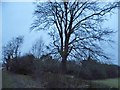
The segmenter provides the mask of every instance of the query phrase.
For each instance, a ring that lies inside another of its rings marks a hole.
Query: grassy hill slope
[[[41,83],[37,81],[30,76],[26,75],[21,75],[12,73],[7,71],[3,71],[2,74],[2,87],[5,88],[42,88]]]
[[[111,79],[99,80],[95,80],[92,82],[97,83],[107,85],[107,86],[115,88],[120,88],[120,83],[119,85],[120,78],[113,78],[115,79]]]
[[[33,56],[29,55],[21,57],[20,57],[15,60],[12,61],[9,65],[9,71],[5,71],[7,70],[3,69],[3,88],[43,88],[83,88],[117,88],[118,86],[118,81],[116,78],[119,77],[120,67],[115,65],[106,64],[98,62],[95,60],[90,59],[81,61],[81,65],[78,64],[74,61],[68,61],[67,64],[67,70],[66,74],[62,74],[60,71],[61,67],[60,69],[61,62],[57,60],[51,59],[53,58],[42,59],[38,59]],[[111,78],[115,78],[115,79],[111,79]]]
[[[119,79],[115,79],[99,80],[93,80],[95,81],[87,80],[83,80],[79,78],[75,78],[68,75],[62,75],[62,76],[57,74],[49,73],[44,73],[43,76],[38,77],[40,78],[35,78],[31,76],[25,75],[15,74],[7,71],[3,71],[3,80],[2,87],[5,88],[54,88],[54,87],[58,88],[62,87],[67,88],[65,87],[70,88],[117,88],[118,86],[118,82],[117,80]]]

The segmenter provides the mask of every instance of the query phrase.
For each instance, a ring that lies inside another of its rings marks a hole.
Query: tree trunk
[[[64,74],[67,72],[67,62],[66,64],[67,60],[67,57],[62,57],[61,68],[61,73]]]
[[[6,69],[8,72],[9,67],[6,63]]]

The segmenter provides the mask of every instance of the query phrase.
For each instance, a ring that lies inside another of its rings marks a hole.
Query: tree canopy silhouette
[[[20,48],[23,43],[23,41],[24,37],[22,36],[17,36],[19,37],[12,38],[7,44],[3,46],[2,53],[3,57],[3,61],[7,68],[7,71],[9,66],[11,60],[13,60],[13,59],[18,57],[19,55],[20,57]]]
[[[44,54],[45,46],[43,39],[41,37],[37,40],[36,40],[32,47],[30,52],[37,58],[39,58]]]
[[[31,27],[32,30],[48,30],[50,36],[53,38],[53,42],[54,48],[52,51],[53,54],[57,54],[56,53],[61,57],[62,63],[62,71],[63,73],[66,72],[67,67],[66,66],[66,62],[69,57],[72,58],[82,59],[88,56],[88,53],[92,54],[91,55],[91,57],[95,58],[102,57],[108,59],[108,57],[104,54],[103,49],[99,46],[99,42],[104,41],[110,41],[108,36],[114,31],[110,29],[102,27],[102,23],[106,20],[105,16],[108,14],[112,14],[113,9],[115,9],[118,5],[118,3],[116,2],[100,2],[97,0],[92,1],[88,0],[83,1],[75,0],[71,2],[69,1],[64,1],[58,2],[56,1],[52,2],[49,0],[49,2],[46,2],[42,3],[38,2],[36,3],[36,7],[34,13],[35,19]]]

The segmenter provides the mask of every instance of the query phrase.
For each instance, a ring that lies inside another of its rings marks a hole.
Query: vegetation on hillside
[[[111,78],[118,78],[118,68],[120,71],[120,67],[119,67],[115,65],[101,64],[101,63],[94,60],[84,60],[80,63],[82,63],[82,65],[77,64],[73,61],[71,61],[67,62],[68,70],[66,74],[63,74],[59,72],[60,68],[60,61],[52,59],[51,56],[47,55],[42,56],[42,58],[41,59],[37,59],[32,55],[27,55],[20,57],[12,62],[9,66],[11,66],[10,67],[9,71],[3,71],[3,87],[19,87],[17,84],[22,85],[20,87],[32,87],[28,85],[26,85],[28,81],[31,81],[27,84],[30,84],[35,83],[33,84],[36,88],[39,87],[36,83],[41,83],[41,87],[48,88],[61,88],[59,87],[68,88],[99,88],[101,87],[106,88],[116,87],[115,88],[119,85],[111,85],[112,83],[110,83],[106,84],[107,80],[104,81],[104,79]],[[97,79],[103,79],[103,81],[93,81]],[[115,79],[109,81],[113,82],[113,81],[117,83],[118,82],[113,80]],[[8,84],[6,85],[5,83],[7,82]],[[13,78],[10,77],[15,77]],[[18,83],[23,83],[20,84]],[[24,81],[25,79],[25,83]],[[23,86],[22,84],[24,84]],[[110,72],[112,73],[109,73]],[[19,80],[20,79],[22,80]]]
[[[6,71],[3,71],[3,77],[2,88],[85,88],[83,89],[87,88],[85,89],[90,88],[118,88],[118,84],[117,80],[116,82],[117,78],[116,79],[106,80],[95,81],[83,80],[79,78],[73,78],[69,75],[62,75],[50,73],[43,73],[37,77],[36,78],[32,76],[26,75],[17,74]],[[111,82],[115,81],[114,82],[114,83]]]

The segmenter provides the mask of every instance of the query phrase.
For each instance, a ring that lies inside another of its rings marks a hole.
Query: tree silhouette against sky
[[[69,57],[70,58],[76,58],[82,60],[86,58],[90,55],[92,57],[90,58],[99,59],[99,57],[106,59],[109,59],[109,57],[105,55],[104,50],[100,47],[99,43],[102,42],[104,42],[111,41],[109,37],[114,31],[109,28],[102,27],[103,25],[103,23],[106,19],[106,15],[109,14],[113,14],[113,10],[117,7],[118,7],[118,3],[116,2],[100,2],[96,0],[94,1],[87,0],[83,1],[75,0],[71,2],[68,1],[64,2],[60,2],[54,1],[56,2],[50,2],[52,1],[42,3],[40,2],[36,2],[36,7],[34,13],[35,19],[31,27],[32,30],[48,30],[49,34],[53,39],[53,42],[54,48],[52,51],[53,54],[58,54],[61,58],[61,69],[63,73],[65,73],[67,69],[67,67],[66,63]]]

